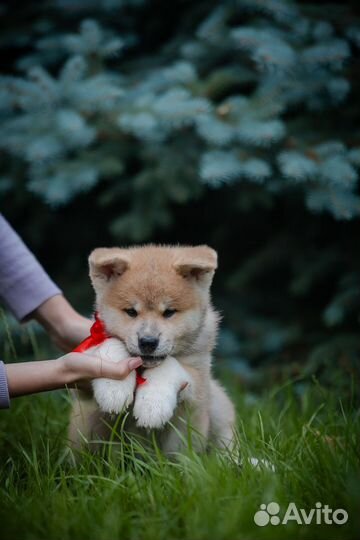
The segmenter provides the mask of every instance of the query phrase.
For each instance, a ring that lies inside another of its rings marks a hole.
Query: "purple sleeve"
[[[50,278],[43,268],[2,215],[0,213],[0,299],[2,299],[18,320],[22,320],[29,314],[50,298],[58,294],[62,294],[60,290]]]
[[[5,369],[4,365],[2,361],[0,361],[0,409],[10,408],[10,402],[8,388],[7,378]]]

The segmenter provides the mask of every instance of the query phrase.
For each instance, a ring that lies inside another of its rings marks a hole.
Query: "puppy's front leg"
[[[168,357],[159,366],[145,370],[143,375],[147,382],[137,387],[133,412],[137,426],[149,429],[159,429],[164,427],[166,423],[170,421],[174,414],[178,401],[179,392],[191,385],[191,377],[173,357]]]
[[[133,401],[136,379],[135,371],[132,371],[124,380],[113,380],[102,378],[96,379],[92,381],[93,390],[95,399],[102,411],[109,413],[119,413],[126,409]],[[129,355],[125,347],[121,341],[115,338],[109,338],[101,344],[88,350],[89,354],[95,354],[107,360],[114,362],[124,361],[128,359]]]

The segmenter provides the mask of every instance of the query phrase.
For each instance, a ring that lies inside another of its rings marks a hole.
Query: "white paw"
[[[102,411],[109,413],[119,413],[126,410],[133,400],[135,387],[135,374],[133,370],[126,379],[122,380],[98,379],[93,380],[92,383],[95,399]]]
[[[92,384],[95,398],[101,410],[108,413],[119,413],[125,410],[133,402],[136,382],[135,372],[132,371],[125,380],[114,380],[102,378],[93,380]],[[121,341],[115,338],[109,338],[100,345],[89,349],[89,353],[99,356],[103,359],[114,363],[123,361],[127,359],[129,355],[125,347]]]
[[[177,405],[180,391],[191,382],[189,376],[174,358],[169,357],[158,367],[146,370],[143,375],[146,380],[146,382],[137,388],[133,412],[137,426],[149,429],[161,429],[169,422],[174,415]]]
[[[163,427],[170,421],[174,414],[177,403],[177,392],[166,392],[162,391],[160,396],[157,388],[145,389],[145,383],[140,390],[137,390],[133,413],[136,420],[136,426],[151,429],[159,429]]]

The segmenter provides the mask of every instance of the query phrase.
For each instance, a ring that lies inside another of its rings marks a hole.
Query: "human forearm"
[[[39,306],[28,316],[38,321],[48,333],[59,348],[65,351],[70,351],[84,339],[89,335],[91,324],[91,320],[80,315],[70,304],[62,294],[54,296]]]
[[[91,321],[76,312],[62,294],[60,290],[50,278],[37,260],[3,216],[0,213],[0,251],[1,255],[0,274],[0,296],[20,321],[34,319],[38,321],[50,335],[55,343],[65,352],[70,351],[82,341],[89,333]]]
[[[10,398],[51,390],[60,389],[60,388],[87,385],[89,380],[101,377],[105,378],[122,379],[128,376],[131,371],[142,364],[141,358],[132,358],[118,362],[111,362],[96,356],[85,354],[75,353],[71,353],[54,360],[48,360],[22,363],[8,364],[4,365],[6,373],[8,389]]]
[[[6,365],[6,371],[9,394],[11,398],[39,392],[61,388],[69,383],[67,374],[65,373],[62,359],[56,360],[46,360],[39,362],[18,363]]]

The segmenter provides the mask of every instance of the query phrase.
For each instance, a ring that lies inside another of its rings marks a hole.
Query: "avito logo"
[[[290,502],[288,505],[283,518],[281,519],[278,514],[280,513],[280,505],[276,502],[271,502],[267,504],[262,503],[259,510],[254,514],[254,521],[256,525],[263,527],[270,524],[273,525],[285,525],[290,522],[295,522],[300,525],[319,524],[329,524],[344,525],[348,520],[348,512],[342,508],[333,510],[327,504],[323,505],[321,502],[317,502],[314,507],[307,511],[301,507],[299,510],[294,502]]]

